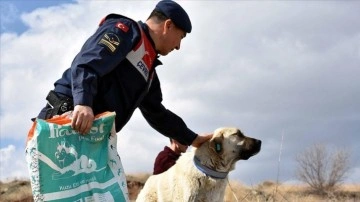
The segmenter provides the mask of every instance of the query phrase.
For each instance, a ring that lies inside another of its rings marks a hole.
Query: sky
[[[235,170],[231,172],[229,178],[248,185],[255,185],[264,181],[297,182],[295,174],[297,167],[296,156],[315,144],[323,144],[331,151],[345,149],[351,154],[350,167],[346,183],[360,183],[360,20],[360,1],[185,1],[178,1],[190,16],[193,26],[192,32],[183,39],[180,50],[160,59],[164,65],[157,67],[164,98],[163,105],[183,118],[189,128],[198,133],[213,132],[217,127],[232,126],[239,128],[245,135],[263,140],[262,149],[259,154],[246,161],[237,162]],[[144,22],[157,2],[153,1],[108,1],[104,0],[22,1],[5,1],[1,0],[0,89],[0,180],[29,177],[24,153],[26,140],[31,121],[45,104],[45,96],[53,88],[53,84],[69,66],[86,39],[94,33],[100,20],[109,13],[118,13]],[[151,128],[137,109],[130,121],[118,134],[118,149],[126,174],[152,173],[155,156],[169,143],[168,139]]]

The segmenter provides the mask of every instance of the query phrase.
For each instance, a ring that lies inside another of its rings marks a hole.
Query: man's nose
[[[181,49],[180,48],[180,46],[181,42],[179,42],[177,46],[174,48],[177,50]]]

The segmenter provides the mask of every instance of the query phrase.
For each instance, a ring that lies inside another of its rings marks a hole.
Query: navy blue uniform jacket
[[[150,125],[159,132],[164,135],[175,139],[183,144],[190,145],[197,135],[187,127],[183,120],[178,116],[165,108],[162,104],[162,96],[159,79],[154,68],[161,63],[158,59],[158,54],[156,53],[154,43],[150,37],[147,25],[141,22],[136,22],[126,17],[114,14],[110,14],[105,19],[93,35],[86,41],[81,50],[76,56],[72,63],[71,67],[65,71],[61,79],[55,82],[55,92],[71,97],[74,101],[74,106],[79,105],[91,106],[95,115],[105,111],[116,111],[116,117],[115,123],[117,133],[121,130],[128,121],[136,108],[140,109],[142,114]],[[141,73],[126,57],[139,43],[142,38],[141,35],[140,26],[143,31],[143,36],[147,38],[151,45],[155,56],[146,79]]]

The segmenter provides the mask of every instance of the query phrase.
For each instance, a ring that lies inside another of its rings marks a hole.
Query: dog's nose
[[[255,140],[256,150],[260,151],[262,142],[261,140],[256,140],[258,139]]]

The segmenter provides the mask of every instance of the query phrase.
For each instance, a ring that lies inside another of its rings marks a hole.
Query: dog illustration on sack
[[[79,156],[74,146],[70,144],[63,139],[58,145],[55,153],[55,157],[58,163],[54,163],[50,158],[40,152],[39,153],[39,159],[44,162],[53,169],[57,171],[53,175],[53,179],[60,179],[69,177],[77,175],[81,173],[90,173],[96,171],[100,171],[106,168],[106,166],[97,170],[97,165],[95,161],[87,156],[83,154]]]
[[[77,159],[78,155],[73,145],[69,145],[69,143],[65,141],[61,141],[60,145],[58,142],[57,151],[55,152],[55,156],[59,163],[62,169],[63,168],[68,166]]]

